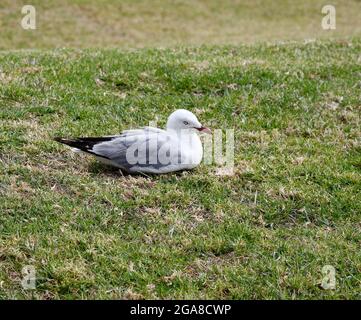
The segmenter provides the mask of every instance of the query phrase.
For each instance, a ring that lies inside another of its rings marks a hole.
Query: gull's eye
[[[188,125],[189,123],[187,121],[183,121],[184,125]]]

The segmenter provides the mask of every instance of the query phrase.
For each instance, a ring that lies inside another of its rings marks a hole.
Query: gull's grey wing
[[[181,153],[177,147],[178,141],[174,136],[161,129],[148,127],[141,129],[124,131],[120,136],[113,137],[112,139],[96,144],[92,148],[91,153],[108,160],[106,162],[131,172],[133,171],[154,172],[160,171],[170,164],[179,163],[181,160]]]

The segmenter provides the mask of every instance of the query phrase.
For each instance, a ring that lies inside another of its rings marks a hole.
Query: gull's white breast
[[[182,156],[182,164],[186,166],[186,168],[191,169],[197,166],[201,163],[203,155],[203,150],[201,141],[197,133],[190,133],[192,134],[182,136],[180,144]]]

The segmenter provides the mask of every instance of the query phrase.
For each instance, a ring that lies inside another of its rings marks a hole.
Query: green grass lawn
[[[262,42],[276,42],[288,40],[300,40],[312,38],[341,38],[353,36],[361,37],[361,0],[305,0],[299,1],[287,0],[91,0],[0,0],[0,50],[26,48],[39,48],[70,47],[77,48],[120,47],[124,48],[145,47],[171,47],[176,45],[231,44]],[[22,18],[21,7],[29,3],[35,7],[37,20],[36,30],[23,30],[20,24]],[[336,8],[336,30],[322,30],[321,22],[324,15],[321,11],[323,6],[332,4]]]
[[[238,46],[131,50],[66,50],[1,52],[0,61],[0,298],[68,299],[91,298],[255,298],[316,299],[360,298],[361,276],[361,148],[360,137],[361,41],[356,38],[349,41],[323,41],[277,45]],[[194,112],[204,124],[214,128],[235,129],[235,174],[231,176],[216,175],[217,166],[200,165],[195,171],[151,177],[122,175],[117,171],[100,165],[91,157],[74,153],[68,148],[52,141],[53,136],[108,135],[156,120],[163,127],[169,113],[178,108],[185,108]],[[20,284],[24,265],[35,265],[38,277],[36,290],[23,290]],[[336,290],[325,290],[320,287],[325,264],[336,268]]]

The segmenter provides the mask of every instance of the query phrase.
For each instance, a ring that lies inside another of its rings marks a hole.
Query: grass
[[[361,40],[350,40],[247,46],[206,46],[195,48],[149,49],[125,51],[115,49],[95,50],[9,51],[0,54],[0,177],[0,297],[34,299],[124,298],[317,299],[359,299],[361,282],[360,221],[361,206],[360,83]],[[178,108],[186,108],[196,113],[203,123],[214,128],[235,129],[235,174],[231,176],[216,176],[216,166],[202,165],[191,172],[150,177],[126,176],[96,163],[93,158],[73,153],[67,148],[52,141],[53,136],[67,136],[115,134],[124,129],[146,124],[155,118],[162,127],[169,113]],[[23,290],[20,284],[22,267],[26,265],[35,265],[38,277],[36,291]],[[333,265],[336,270],[336,290],[325,290],[320,287],[323,265]]]
[[[361,2],[357,0],[305,0],[301,1],[283,0],[153,0],[151,6],[148,0],[65,0],[61,1],[51,0],[2,0],[0,4],[0,49],[72,47],[78,48],[99,47],[171,47],[175,45],[228,44],[250,43],[267,41],[272,42],[288,40],[300,40],[312,38],[342,38],[352,36],[361,36]],[[23,30],[20,25],[22,17],[21,10],[22,6],[31,3],[37,10],[37,30]],[[321,12],[322,6],[333,4],[336,9],[336,30],[325,31],[321,27],[321,21],[324,16]]]

